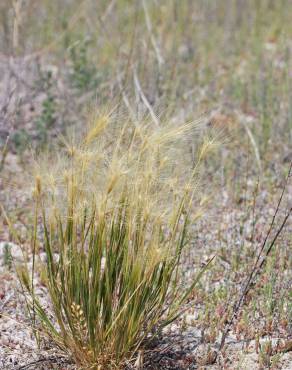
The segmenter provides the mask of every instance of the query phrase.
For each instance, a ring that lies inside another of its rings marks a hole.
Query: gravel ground
[[[14,370],[27,369],[71,369],[75,368],[65,356],[49,346],[38,348],[31,329],[26,308],[25,299],[18,282],[14,266],[23,262],[22,252],[16,244],[10,244],[13,261],[11,268],[3,263],[5,242],[3,240],[0,244],[0,260],[2,261],[0,269],[0,369]],[[224,369],[261,369],[258,364],[258,356],[256,352],[254,340],[245,341],[240,339],[233,333],[226,339],[227,348],[223,358],[224,365],[212,365],[208,363],[210,355],[209,344],[204,342],[202,332],[197,325],[198,314],[195,309],[189,309],[180,321],[166,330],[154,350],[144,355],[144,368],[149,369]],[[292,369],[292,352],[287,352],[281,356],[276,368],[285,370]],[[36,288],[38,295],[44,303],[48,301],[44,287],[37,283]],[[202,237],[201,243],[206,243],[206,238],[212,238],[212,234]],[[276,343],[277,336],[273,339]],[[234,221],[237,217],[231,217]],[[216,342],[212,345],[217,347]]]
[[[0,369],[12,370],[30,369],[75,369],[68,358],[47,344],[39,348],[33,336],[26,308],[25,299],[18,282],[15,267],[23,262],[23,256],[20,247],[16,244],[10,243],[12,260],[5,263],[5,246],[11,238],[5,218],[0,221]],[[225,352],[223,358],[219,358],[219,364],[212,365],[212,348],[218,348],[219,336],[209,343],[205,339],[198,313],[205,310],[205,302],[199,304],[195,301],[193,306],[187,310],[181,320],[164,332],[161,340],[156,343],[156,347],[144,355],[144,369],[235,369],[244,370],[269,368],[259,365],[259,355],[253,338],[245,340],[233,331],[227,339]],[[243,237],[248,246],[248,236],[251,231],[251,219],[245,216],[244,210],[240,207],[236,208],[225,191],[219,193],[220,209],[219,213],[216,201],[209,207],[208,212],[203,221],[196,226],[196,239],[193,243],[197,246],[190,254],[185,257],[185,265],[186,271],[193,271],[192,255],[199,266],[200,261],[207,259],[224,245],[230,256],[240,245]],[[21,234],[25,235],[26,231],[25,227],[27,214],[27,198],[23,189],[19,184],[19,179],[23,178],[23,169],[17,161],[16,155],[9,155],[7,159],[8,169],[0,179],[0,201],[7,207],[8,211],[15,210],[15,223]],[[265,230],[274,212],[275,199],[266,191],[262,191],[257,206],[258,212],[256,234],[259,246],[265,234]],[[291,350],[280,354],[279,360],[273,369],[292,370],[292,354]],[[205,281],[204,289],[208,291],[225,282],[226,278],[225,273],[220,273],[218,279]],[[268,336],[275,342],[279,339],[292,340],[292,333],[283,333],[276,327],[273,333]],[[282,238],[283,246],[287,244],[285,254],[291,252],[291,244],[284,242],[291,239],[291,222]],[[291,266],[283,272],[283,284],[287,284],[288,290],[292,279]],[[37,283],[36,289],[45,305],[48,301],[45,289],[41,284]],[[218,264],[222,264],[224,272],[230,270],[230,263],[219,259]],[[236,276],[235,282],[231,283],[239,289],[242,275]],[[287,189],[287,203],[291,202],[292,187]],[[29,250],[27,239],[23,238],[23,250]],[[249,197],[237,200],[239,204],[250,201]],[[267,338],[261,337],[262,346]],[[240,228],[244,223],[244,233]],[[7,189],[12,189],[13,198],[11,194]]]
[[[24,298],[14,272],[7,272],[5,268],[1,267],[0,274],[1,279],[0,304],[0,369],[11,370],[29,369],[33,370],[42,369],[46,370],[51,369],[75,369],[68,359],[54,349],[48,347],[39,349],[32,333],[27,317]],[[182,331],[180,324],[170,327],[164,335],[157,348],[145,356],[145,369],[213,369],[258,369],[258,356],[255,350],[255,341],[246,342],[238,341],[235,335],[230,335],[227,340],[227,348],[224,367],[206,364],[206,358],[208,350],[208,345],[202,343],[201,332],[192,325]],[[292,352],[283,354],[277,368],[284,370],[292,369]],[[186,315],[186,321],[190,318]]]

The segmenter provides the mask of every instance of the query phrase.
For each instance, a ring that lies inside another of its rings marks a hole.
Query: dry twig
[[[233,305],[232,315],[226,326],[222,336],[219,348],[219,352],[217,352],[215,360],[216,361],[218,353],[224,348],[225,342],[227,336],[234,322],[238,317],[239,313],[250,290],[254,284],[256,279],[262,270],[279,236],[283,230],[288,220],[292,213],[292,207],[289,208],[287,213],[284,218],[274,236],[270,244],[265,253],[264,252],[267,243],[272,231],[283,200],[284,195],[290,178],[292,174],[292,162],[291,162],[287,177],[284,185],[274,214],[269,228],[253,267],[250,273],[247,278],[242,290],[242,292],[237,302]]]

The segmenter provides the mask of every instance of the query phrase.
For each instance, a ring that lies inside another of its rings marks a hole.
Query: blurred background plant
[[[41,145],[43,145],[47,143],[48,136],[48,132],[53,128],[56,121],[56,101],[54,96],[52,92],[53,85],[52,76],[52,71],[47,71],[43,76],[42,72],[42,83],[44,92],[46,96],[42,103],[41,111],[39,115],[35,121],[35,126],[38,143]]]
[[[58,102],[57,108],[48,96],[46,104],[38,100],[34,112],[40,116],[40,121],[51,120],[50,113],[53,106],[55,119],[58,123],[53,130],[82,121],[84,104],[91,103],[96,96],[99,105],[103,105],[120,95],[121,102],[136,116],[142,110],[156,108],[174,110],[186,119],[195,113],[209,111],[220,113],[220,125],[229,131],[235,128],[249,140],[252,135],[251,155],[255,156],[254,149],[263,161],[264,170],[268,168],[276,148],[281,160],[288,155],[291,142],[291,79],[289,74],[291,69],[291,2],[287,0],[275,2],[264,0],[255,3],[250,0],[232,0],[213,2],[201,0],[181,3],[175,0],[167,1],[130,2],[122,0],[116,1],[66,1],[66,6],[58,1],[44,1],[40,8],[35,0],[19,1],[4,1],[1,5],[1,13],[5,20],[1,25],[4,37],[0,40],[2,46],[1,69],[9,74],[12,59],[15,64],[14,72],[7,81],[15,78],[21,70],[30,68],[34,63],[53,64],[58,70],[58,84],[62,89],[51,89],[51,93]],[[21,91],[23,87],[13,92],[22,108],[24,102]],[[11,119],[5,123],[17,129],[15,119]],[[39,79],[35,71],[28,79]],[[24,81],[18,77],[17,83],[24,85]],[[28,132],[38,128],[27,127]],[[31,135],[36,138],[44,135]],[[279,139],[282,144],[279,149]]]

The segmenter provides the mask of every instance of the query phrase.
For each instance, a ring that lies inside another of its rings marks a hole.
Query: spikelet
[[[185,123],[186,124],[177,125],[173,127],[167,125],[162,129],[155,131],[146,141],[144,145],[146,146],[154,147],[158,145],[164,145],[169,143],[173,141],[177,141],[188,135],[190,132],[194,132],[197,129],[202,125],[202,120],[198,118],[198,120]]]
[[[83,310],[82,309],[79,305],[74,302],[71,305],[71,307],[72,321],[75,328],[76,333],[78,333],[80,342],[85,343],[87,343],[87,333],[88,335],[86,321]],[[86,348],[84,345],[84,350],[86,350]]]
[[[109,117],[107,116],[102,116],[97,118],[96,118],[92,126],[92,127],[87,134],[84,140],[84,145],[87,146],[92,143],[93,139],[94,140],[102,133],[109,123]]]
[[[201,160],[205,159],[208,154],[217,146],[219,141],[217,141],[215,137],[209,137],[211,138],[205,137],[202,145],[200,149],[199,156],[199,160]]]
[[[40,176],[36,176],[35,181],[35,193],[38,198],[39,196],[40,198],[42,189],[41,184],[41,180]]]
[[[46,206],[48,210],[55,207],[64,210],[70,201],[74,203],[74,210],[77,218],[82,216],[84,208],[93,209],[103,218],[110,212],[119,207],[122,192],[127,189],[128,202],[131,206],[132,215],[139,210],[152,219],[157,219],[159,214],[167,223],[176,211],[171,205],[187,194],[190,202],[197,188],[196,177],[199,165],[206,155],[218,145],[215,138],[206,138],[197,155],[197,163],[193,168],[185,165],[188,154],[188,150],[184,140],[201,127],[202,119],[181,124],[171,123],[164,123],[158,128],[146,120],[134,125],[124,118],[124,123],[120,122],[120,118],[104,113],[95,117],[91,129],[78,143],[76,134],[70,142],[63,139],[64,148],[63,152],[59,152],[54,166],[50,166],[50,172],[44,168],[37,170],[42,182],[42,191],[48,199]],[[40,188],[34,190],[39,194]]]

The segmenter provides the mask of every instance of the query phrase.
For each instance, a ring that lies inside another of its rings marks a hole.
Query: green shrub
[[[70,78],[73,86],[74,87],[84,92],[84,90],[93,89],[97,86],[98,80],[97,71],[93,63],[89,60],[88,55],[88,50],[89,40],[85,40],[77,43],[70,48],[70,57],[72,64],[72,70],[70,74]]]
[[[3,262],[4,266],[5,266],[10,270],[12,267],[12,262],[13,260],[11,252],[11,245],[9,243],[5,243],[3,249]]]
[[[49,71],[42,75],[42,80],[43,88],[46,94],[46,98],[42,101],[42,109],[40,114],[37,118],[35,122],[35,127],[39,145],[44,145],[47,143],[49,130],[53,128],[56,121],[56,106],[57,106],[55,97],[52,91],[53,83],[52,77],[52,73]]]
[[[24,152],[26,150],[29,145],[31,141],[31,138],[27,130],[23,128],[20,129],[14,132],[11,139],[12,144],[15,146],[17,152],[20,153]]]

